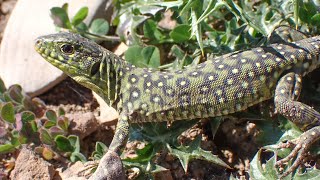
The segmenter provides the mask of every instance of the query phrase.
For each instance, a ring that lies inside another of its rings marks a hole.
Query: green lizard
[[[296,157],[294,163],[283,175],[287,175],[295,170],[301,163],[310,145],[320,138],[320,114],[309,106],[297,101],[301,88],[301,77],[317,68],[320,64],[319,56],[320,50],[320,36],[304,39],[293,43],[275,44],[246,51],[235,52],[211,59],[192,68],[174,71],[161,71],[153,69],[135,67],[95,43],[76,34],[68,33],[59,33],[40,37],[36,40],[35,49],[49,62],[66,73],[79,83],[91,89],[101,96],[109,105],[117,109],[120,114],[114,137],[110,145],[110,151],[119,152],[126,142],[130,123],[155,122],[166,121],[171,122],[177,120],[222,116],[244,110],[253,105],[274,97],[276,111],[292,121],[305,131],[298,140],[291,154],[275,164],[281,165]]]

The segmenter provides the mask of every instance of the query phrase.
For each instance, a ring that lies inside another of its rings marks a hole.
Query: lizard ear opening
[[[93,76],[97,73],[99,72],[101,62],[97,62],[93,64],[90,71],[91,76]]]

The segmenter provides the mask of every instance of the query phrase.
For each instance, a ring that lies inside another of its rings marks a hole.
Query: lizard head
[[[58,33],[39,37],[35,40],[35,48],[38,53],[45,59],[50,63],[58,68],[71,77],[79,83],[97,92],[102,91],[100,87],[96,84],[99,80],[100,76],[100,66],[104,56],[103,52],[102,47],[91,41],[77,34],[67,33]]]

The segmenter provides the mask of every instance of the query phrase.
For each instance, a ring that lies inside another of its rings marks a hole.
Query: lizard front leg
[[[295,146],[292,152],[286,157],[276,162],[276,166],[280,166],[287,162],[296,157],[296,158],[291,167],[287,171],[282,174],[282,177],[286,176],[293,172],[299,165],[303,163],[303,159],[309,148],[314,142],[320,139],[320,114],[311,107],[300,102],[296,101],[299,96],[301,88],[301,79],[300,75],[293,73],[288,73],[280,79],[276,88],[274,101],[275,103],[276,111],[284,116],[299,126],[302,130],[306,130],[299,138],[295,140]]]
[[[125,175],[120,157],[118,154],[122,153],[121,152],[122,147],[125,145],[128,138],[129,128],[129,118],[126,114],[122,113],[119,118],[113,139],[110,145],[107,153],[102,157],[96,170],[92,176],[91,175],[90,180],[104,180],[113,179],[124,180],[125,178],[124,174]]]

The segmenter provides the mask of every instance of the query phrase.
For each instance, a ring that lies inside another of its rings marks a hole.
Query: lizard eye
[[[74,52],[74,48],[73,45],[67,44],[63,44],[60,48],[63,53],[68,54],[72,54]]]

